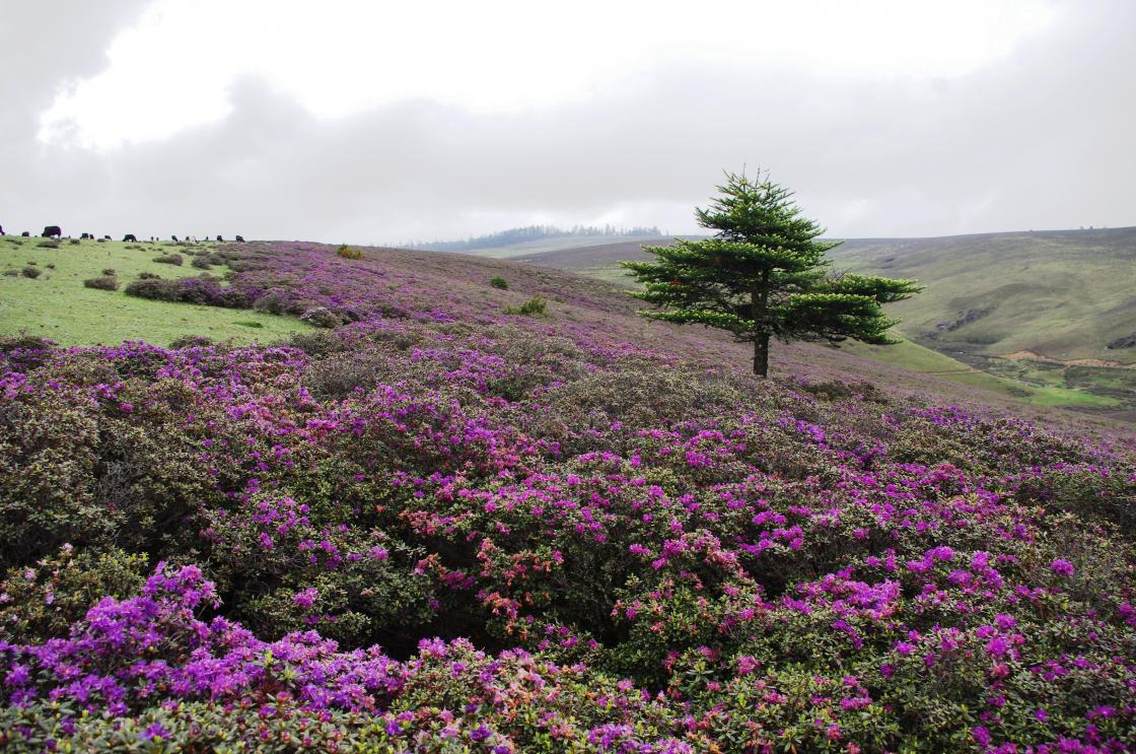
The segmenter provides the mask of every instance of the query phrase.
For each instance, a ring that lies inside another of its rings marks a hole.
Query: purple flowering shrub
[[[321,306],[345,324],[273,345],[235,347],[195,339],[166,350],[144,344],[62,349],[35,339],[5,339],[0,351],[0,748],[15,751],[206,751],[627,752],[910,751],[1121,752],[1136,738],[1136,468],[1131,437],[1048,428],[979,408],[944,407],[862,384],[755,381],[721,366],[726,346],[645,327],[613,293],[585,282],[562,288],[552,273],[510,267],[509,289],[487,288],[499,263],[380,250],[349,261],[318,245],[249,244],[223,258],[234,272],[228,286],[258,308],[294,316]],[[519,304],[537,295],[557,304],[545,318],[505,317],[500,299]]]

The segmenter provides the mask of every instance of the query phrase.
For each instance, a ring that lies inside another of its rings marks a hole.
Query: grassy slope
[[[1110,230],[1008,233],[925,239],[850,240],[833,253],[839,266],[897,277],[917,278],[929,286],[922,295],[894,307],[908,333],[942,350],[953,348],[995,357],[1025,350],[1064,360],[1090,358],[1136,364],[1136,349],[1106,350],[1107,342],[1136,332],[1136,227]],[[956,321],[969,310],[980,311],[988,309],[989,313],[950,332],[939,332],[939,323]]]
[[[1066,406],[1082,408],[1113,408],[1121,402],[1113,395],[1091,393],[1081,388],[1093,386],[1083,383],[1073,388],[1064,384],[1022,379],[1023,375],[1006,374],[994,375],[968,365],[948,355],[909,341],[893,347],[876,347],[853,343],[842,347],[846,352],[922,374],[934,375],[947,381],[984,389],[1041,406]],[[519,261],[568,270],[619,285],[628,286],[630,281],[617,263],[622,259],[645,257],[640,250],[641,242],[624,242],[576,248],[555,249],[514,258]]]
[[[1047,385],[1029,384],[1009,377],[991,374],[973,367],[912,341],[906,341],[892,346],[878,346],[856,343],[842,345],[843,349],[879,362],[890,364],[922,374],[935,375],[947,380],[1011,396],[1037,406],[1063,406],[1081,408],[1111,408],[1119,405],[1118,399],[1056,384]]]
[[[957,350],[998,356],[1025,350],[1064,360],[1090,358],[1136,364],[1136,348],[1107,350],[1107,342],[1136,332],[1136,228],[1098,230],[1007,233],[916,239],[853,239],[832,252],[837,268],[918,279],[929,286],[923,294],[895,306],[908,334],[944,351]],[[639,257],[638,243],[627,242],[568,249],[547,250],[519,258],[532,263],[583,272],[611,280],[619,279],[618,260]],[[949,332],[941,332],[937,325],[956,321],[969,310],[991,309],[989,314]]]
[[[63,345],[116,344],[129,339],[143,339],[162,346],[184,335],[205,335],[219,340],[232,338],[235,342],[272,341],[310,327],[296,319],[249,311],[238,311],[205,306],[160,302],[126,296],[121,289],[145,270],[167,278],[197,275],[202,271],[190,266],[188,256],[181,267],[151,261],[160,253],[178,250],[170,244],[145,245],[146,250],[128,249],[124,243],[84,241],[75,246],[65,241],[56,249],[36,247],[41,238],[0,238],[0,271],[23,268],[31,260],[43,272],[38,279],[0,276],[0,336],[22,332],[47,337]],[[82,280],[100,275],[103,268],[115,268],[122,287],[114,292],[84,288]]]

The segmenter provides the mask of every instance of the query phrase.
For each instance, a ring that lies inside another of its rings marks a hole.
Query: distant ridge
[[[665,235],[656,226],[639,226],[628,228],[607,224],[603,226],[591,226],[577,225],[567,229],[551,225],[533,225],[514,228],[459,240],[407,243],[404,248],[424,250],[455,252],[465,252],[511,246],[550,239],[573,238],[618,238]]]

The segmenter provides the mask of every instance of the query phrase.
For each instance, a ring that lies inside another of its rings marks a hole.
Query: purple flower
[[[1059,558],[1053,560],[1050,565],[1050,569],[1056,574],[1067,578],[1073,576],[1075,569],[1074,565],[1066,559]]]
[[[156,738],[162,740],[170,738],[170,733],[161,723],[153,723],[142,731],[139,735],[139,738],[145,741],[149,741]]]
[[[310,610],[319,596],[319,591],[314,587],[310,587],[296,593],[293,597],[293,602],[299,607],[305,610]]]

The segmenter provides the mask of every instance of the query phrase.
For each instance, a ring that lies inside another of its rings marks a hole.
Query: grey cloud
[[[705,201],[724,168],[764,166],[797,190],[805,208],[841,236],[913,235],[1136,222],[1132,201],[1136,159],[1130,132],[1136,111],[1136,56],[1128,37],[1136,24],[1136,5],[1121,1],[1080,4],[1074,21],[1028,43],[1006,60],[966,77],[919,84],[902,77],[869,81],[806,74],[787,68],[752,72],[674,64],[657,67],[615,93],[539,112],[483,116],[429,102],[410,102],[323,122],[252,78],[231,91],[233,114],[219,123],[182,132],[169,140],[98,153],[40,147],[32,131],[18,130],[3,154],[19,153],[11,185],[0,190],[0,221],[12,230],[56,220],[75,232],[197,233],[370,242],[451,237],[548,216],[567,223],[591,219],[619,206],[633,206],[645,213],[628,221],[689,230],[692,205]],[[95,71],[110,32],[137,8],[121,2],[117,13],[65,60],[43,62],[44,70],[13,96],[26,120],[43,108],[53,80]]]

